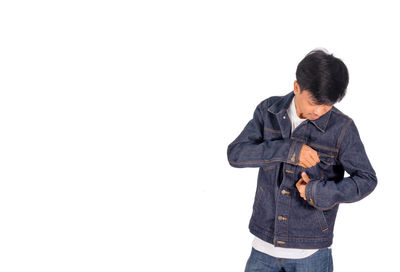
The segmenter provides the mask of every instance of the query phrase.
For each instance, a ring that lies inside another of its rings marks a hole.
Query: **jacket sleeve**
[[[306,198],[308,203],[321,210],[327,210],[332,208],[339,203],[348,203],[358,201],[365,197],[373,191],[377,184],[377,179],[376,174],[368,158],[355,123],[350,119],[341,144],[339,150],[338,159],[344,169],[350,176],[344,178],[339,181],[327,180],[324,181],[312,180],[306,185]]]
[[[266,112],[266,108],[267,100],[263,100],[256,108],[254,112],[253,117],[247,124],[238,137],[228,146],[227,151],[228,160],[231,166],[238,168],[251,167],[263,167],[272,162],[279,161],[297,165],[301,148],[304,143],[293,139],[281,139],[266,141],[264,137],[264,133],[273,133],[266,130],[264,130],[264,120]]]

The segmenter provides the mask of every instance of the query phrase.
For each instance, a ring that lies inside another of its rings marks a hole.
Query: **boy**
[[[293,91],[283,96],[274,96],[264,100],[257,106],[253,116],[238,137],[228,146],[227,153],[230,165],[237,168],[250,167],[259,167],[257,186],[249,228],[254,237],[251,253],[245,268],[245,272],[256,271],[333,271],[333,263],[331,249],[334,225],[339,204],[353,202],[360,200],[372,192],[377,184],[377,178],[368,158],[354,121],[333,105],[338,102],[345,96],[349,78],[347,68],[341,60],[322,50],[313,50],[298,64]],[[344,179],[344,170],[350,175]]]

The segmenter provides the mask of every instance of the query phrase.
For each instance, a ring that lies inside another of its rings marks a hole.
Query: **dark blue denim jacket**
[[[254,200],[253,211],[249,225],[250,232],[260,238],[277,246],[291,248],[325,248],[332,244],[334,225],[338,208],[340,203],[348,203],[360,200],[372,192],[377,184],[377,178],[368,158],[354,121],[335,107],[316,120],[305,120],[291,133],[291,123],[287,110],[294,96],[293,91],[284,96],[274,96],[264,100],[256,107],[253,118],[247,124],[242,132],[227,148],[228,160],[231,166],[239,168],[248,167],[259,167],[257,186]],[[304,168],[298,165],[299,153],[304,143],[318,152],[320,162],[311,168]],[[295,184],[301,177],[301,171],[305,171],[311,180],[306,187],[306,195],[307,201],[301,198]],[[344,178],[344,170],[348,173],[348,177]]]

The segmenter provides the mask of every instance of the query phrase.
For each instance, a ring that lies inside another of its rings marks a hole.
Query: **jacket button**
[[[293,156],[291,158],[291,162],[295,162],[295,153],[293,153]]]
[[[289,194],[290,194],[290,192],[283,189],[281,192],[282,195]]]
[[[281,220],[279,221],[283,220],[287,220],[287,218],[282,216],[278,216],[278,220]]]

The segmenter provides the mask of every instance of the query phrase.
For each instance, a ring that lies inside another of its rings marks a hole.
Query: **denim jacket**
[[[315,120],[305,120],[291,133],[291,122],[287,113],[288,108],[294,96],[293,91],[283,96],[274,96],[260,102],[254,112],[253,119],[249,121],[241,133],[227,148],[228,163],[235,168],[254,167],[259,167],[257,186],[254,199],[253,212],[248,226],[251,233],[260,238],[277,246],[291,248],[315,249],[329,247],[332,243],[334,226],[339,204],[354,202],[360,200],[372,192],[377,184],[377,178],[374,170],[368,158],[356,126],[352,119],[333,106],[328,112]],[[299,155],[303,143],[316,150],[319,156],[320,162],[309,168],[299,166]],[[305,171],[311,180],[306,186],[306,201],[301,197],[295,185],[301,177],[301,171]],[[349,177],[344,177],[344,170],[348,173]]]

